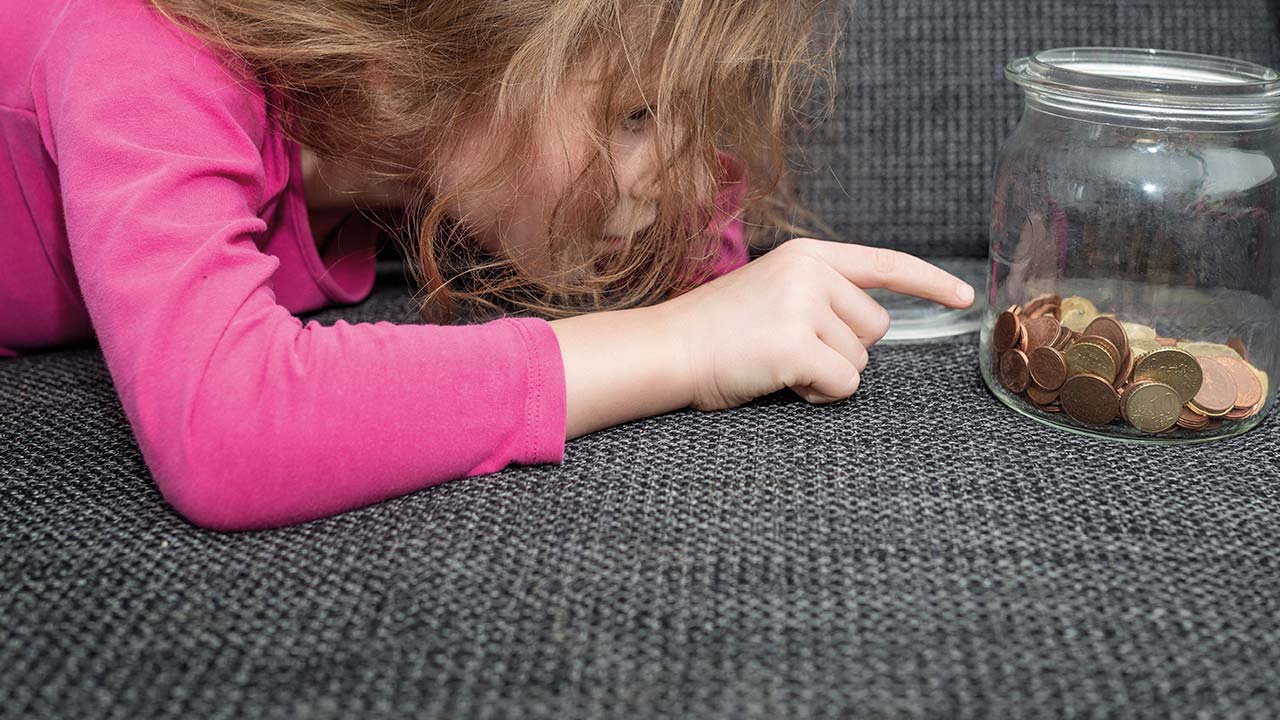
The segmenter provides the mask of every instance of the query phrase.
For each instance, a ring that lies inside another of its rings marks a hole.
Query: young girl
[[[96,338],[149,468],[167,500],[193,522],[217,529],[264,528],[330,515],[456,478],[494,472],[510,464],[560,462],[566,438],[678,408],[723,409],[788,386],[814,404],[846,398],[857,389],[870,347],[887,331],[887,314],[860,287],[885,287],[960,308],[972,302],[972,288],[920,260],[894,252],[806,239],[794,240],[748,265],[742,218],[777,217],[788,127],[830,68],[837,8],[818,0],[0,0],[0,354],[14,355]],[[392,220],[427,294],[422,309],[435,320],[495,308],[518,314],[476,325],[305,324],[293,314],[363,300],[372,289],[375,234]]]

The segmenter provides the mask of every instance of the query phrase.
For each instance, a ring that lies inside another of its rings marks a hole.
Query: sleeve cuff
[[[558,341],[548,321],[535,318],[513,318],[502,321],[513,325],[525,346],[528,361],[525,406],[525,441],[513,461],[525,465],[563,462],[564,457],[566,424],[566,387],[563,360]]]

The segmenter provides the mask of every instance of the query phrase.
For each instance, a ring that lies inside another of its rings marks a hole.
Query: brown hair
[[[403,235],[413,271],[428,294],[421,310],[433,319],[449,319],[463,302],[552,316],[654,303],[688,290],[715,249],[706,204],[714,187],[707,180],[723,176],[717,152],[729,153],[744,168],[751,183],[743,214],[754,236],[770,228],[790,229],[798,208],[791,193],[789,141],[796,126],[830,107],[839,11],[835,0],[250,0],[151,0],[159,9],[213,45],[245,61],[279,103],[276,109],[288,134],[323,158],[357,164],[373,176],[409,182],[422,189]],[[430,194],[431,162],[461,141],[462,118],[482,118],[507,146],[492,148],[493,168],[472,182],[478,187],[510,177],[530,148],[539,111],[549,106],[568,77],[587,59],[603,61],[599,107],[592,109],[594,157],[554,215],[549,253],[555,271],[536,278],[522,272],[511,258],[485,257],[446,212],[455,198]],[[632,110],[627,90],[641,82],[658,137],[658,221],[621,252],[604,252],[582,238],[596,232],[616,193],[606,141],[618,120]]]

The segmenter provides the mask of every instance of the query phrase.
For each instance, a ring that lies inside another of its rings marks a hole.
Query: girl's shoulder
[[[48,28],[47,38],[37,62],[36,74],[65,81],[74,81],[76,86],[100,96],[133,94],[139,104],[149,104],[150,100],[208,99],[234,108],[238,117],[255,125],[259,134],[266,130],[266,93],[250,68],[232,55],[208,45],[177,20],[167,16],[147,0],[65,0]]]

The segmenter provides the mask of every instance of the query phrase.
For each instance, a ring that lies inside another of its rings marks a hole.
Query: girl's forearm
[[[571,439],[603,428],[685,407],[693,401],[685,352],[680,347],[666,307],[653,307],[591,314],[551,322],[559,343],[564,363],[566,388],[566,438]]]

